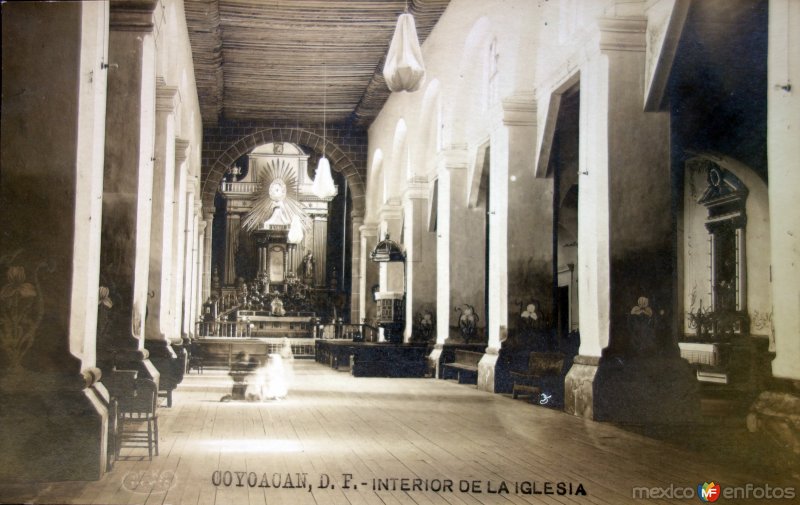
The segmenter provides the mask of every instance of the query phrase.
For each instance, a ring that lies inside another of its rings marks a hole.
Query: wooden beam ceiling
[[[327,121],[332,122],[352,121],[367,127],[380,110],[390,93],[382,77],[383,62],[399,15],[406,6],[405,0],[185,0],[185,9],[195,68],[195,75],[204,125],[214,125],[220,120],[270,119],[321,122],[323,118],[324,75],[327,74]],[[410,0],[407,6],[414,15],[421,43],[426,39],[450,0]]]

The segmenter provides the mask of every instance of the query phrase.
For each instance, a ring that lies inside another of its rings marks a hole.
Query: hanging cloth
[[[406,91],[412,92],[419,90],[425,79],[425,70],[421,50],[416,31],[414,19],[411,14],[405,13],[399,16],[397,25],[387,55],[383,71],[388,88],[393,92]]]

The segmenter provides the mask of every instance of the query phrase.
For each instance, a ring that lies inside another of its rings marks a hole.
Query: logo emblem
[[[705,482],[698,485],[697,490],[697,494],[701,501],[706,502],[715,502],[719,497],[721,493],[721,489],[719,484],[715,484],[712,480],[712,482]]]

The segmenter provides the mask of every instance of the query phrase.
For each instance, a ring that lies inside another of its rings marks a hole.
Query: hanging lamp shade
[[[334,197],[337,193],[337,189],[332,178],[329,160],[324,156],[319,160],[312,186],[312,191],[318,198],[329,198]]]
[[[399,16],[396,28],[386,58],[383,73],[388,87],[392,92],[407,91],[411,92],[419,90],[425,80],[425,70],[420,46],[413,16],[407,12]]]

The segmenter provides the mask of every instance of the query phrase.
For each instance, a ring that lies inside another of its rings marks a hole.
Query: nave
[[[714,454],[687,451],[604,423],[598,423],[451,381],[424,379],[357,378],[307,360],[295,360],[293,382],[286,400],[262,402],[220,401],[233,384],[222,369],[190,374],[175,392],[174,408],[160,408],[160,456],[149,460],[144,449],[124,449],[111,471],[95,482],[57,482],[32,486],[7,484],[2,494],[6,502],[94,504],[251,504],[514,504],[535,503],[572,504],[617,504],[642,502],[633,498],[634,487],[658,488],[662,491],[691,488],[711,480],[725,487],[756,485],[780,486],[780,479],[713,463]],[[344,474],[352,474],[351,489],[342,489]],[[653,503],[687,503],[687,499],[659,499]],[[480,488],[462,490],[460,486],[473,483]],[[579,484],[587,495],[577,493]],[[719,444],[731,443],[721,438]]]

